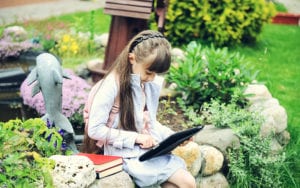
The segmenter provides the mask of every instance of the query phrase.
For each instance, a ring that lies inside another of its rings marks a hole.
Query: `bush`
[[[36,119],[30,119],[26,121],[16,120],[11,120],[5,123],[1,122],[0,123],[0,187],[51,187],[52,183],[50,172],[54,167],[55,163],[46,157],[57,154],[62,154],[62,145],[63,139],[56,128],[48,128],[45,122],[38,118]]]
[[[256,113],[240,108],[233,103],[226,105],[217,101],[213,101],[210,103],[205,103],[202,113],[206,123],[215,125],[218,127],[230,127],[239,138],[240,142],[240,147],[238,148],[228,150],[228,161],[229,171],[227,175],[231,187],[282,187],[283,178],[281,173],[286,171],[285,163],[286,161],[285,153],[275,154],[271,152],[271,138],[266,137],[266,138],[261,137],[259,133],[263,120],[262,116]]]
[[[231,0],[204,0],[184,1],[170,0],[167,15],[166,14],[165,34],[174,46],[188,43],[189,41],[202,39],[208,42],[213,42],[215,45],[220,46],[234,44],[242,42],[246,43],[255,41],[258,35],[261,31],[264,23],[269,22],[275,13],[275,9],[272,3],[264,0],[233,1]]]
[[[243,92],[247,85],[255,79],[256,74],[252,74],[249,70],[245,68],[245,60],[237,53],[230,54],[227,50],[227,48],[220,49],[216,49],[212,46],[211,48],[204,48],[195,42],[188,43],[186,50],[186,55],[184,59],[178,61],[178,63],[172,65],[167,75],[166,80],[170,83],[175,83],[177,87],[175,90],[180,94],[185,105],[189,106],[191,105],[199,109],[204,102],[208,102],[212,99],[219,99],[225,103],[229,103],[234,95],[237,99],[237,103],[243,104],[245,99]]]

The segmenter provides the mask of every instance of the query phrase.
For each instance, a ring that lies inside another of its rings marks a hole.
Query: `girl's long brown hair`
[[[127,45],[121,53],[117,58],[112,66],[103,79],[109,74],[113,71],[117,74],[119,82],[119,94],[120,100],[119,107],[120,121],[119,128],[125,130],[133,131],[137,131],[135,123],[134,108],[131,83],[132,66],[129,60],[129,53],[134,53],[137,63],[143,63],[146,59],[149,63],[149,57],[155,57],[150,60],[152,63],[148,70],[158,73],[162,73],[165,72],[169,69],[171,60],[171,47],[168,41],[158,31],[146,30],[136,35]],[[92,147],[85,144],[93,144],[95,143],[90,141],[88,142],[85,138],[84,148]]]

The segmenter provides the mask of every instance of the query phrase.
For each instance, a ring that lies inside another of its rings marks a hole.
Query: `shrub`
[[[243,92],[245,88],[256,76],[256,74],[252,74],[249,70],[245,68],[245,62],[242,56],[237,53],[229,53],[227,48],[220,49],[216,49],[212,46],[211,48],[204,48],[199,44],[195,42],[191,42],[187,46],[185,51],[186,55],[184,59],[178,60],[178,64],[172,64],[171,68],[167,75],[166,80],[170,83],[175,83],[177,87],[175,89],[181,96],[183,101],[187,106],[192,105],[196,108],[200,108],[202,104],[216,98],[225,103],[229,103],[233,95],[237,95],[237,103],[243,104],[245,99]]]
[[[263,120],[262,116],[256,113],[245,110],[247,109],[242,109],[233,103],[226,105],[214,100],[210,103],[204,105],[203,112],[204,119],[206,119],[207,123],[215,125],[218,127],[230,127],[240,139],[240,147],[238,148],[228,150],[228,161],[229,171],[227,175],[229,182],[232,187],[282,187],[283,178],[282,177],[282,172],[285,171],[285,153],[273,154],[271,151],[271,138],[262,138],[259,133]]]
[[[255,41],[259,33],[261,32],[263,24],[270,21],[272,17],[275,13],[275,9],[272,3],[264,0],[233,1],[231,0],[206,0],[182,1],[170,0],[167,15],[166,14],[165,34],[174,46],[188,43],[189,41],[201,39],[213,43],[218,46],[228,45],[243,42],[251,42]]]
[[[11,120],[7,122],[0,122],[0,142],[2,143],[0,146],[0,187],[51,187],[52,183],[50,172],[54,167],[55,163],[46,157],[57,154],[62,154],[61,148],[63,139],[62,138],[55,128],[48,128],[43,120],[38,118],[36,119],[30,119],[25,121],[17,120]]]
[[[85,80],[77,76],[70,70],[66,70],[71,79],[64,79],[62,91],[62,113],[69,119],[73,126],[77,125],[83,126],[83,119],[82,114],[84,105],[87,99],[89,91],[90,91],[91,87]],[[36,110],[39,115],[45,115],[46,111],[43,97],[41,92],[31,98],[31,90],[34,84],[27,86],[27,79],[25,79],[22,84],[20,88],[20,94],[23,99],[23,103]]]

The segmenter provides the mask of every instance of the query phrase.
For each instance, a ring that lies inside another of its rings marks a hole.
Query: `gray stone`
[[[279,101],[278,100],[274,98],[269,98],[271,99],[264,99],[253,102],[249,108],[250,111],[259,112],[260,112],[264,109],[269,108],[271,106],[275,106],[279,105]]]
[[[261,137],[265,138],[269,136],[271,136],[275,134],[275,122],[273,117],[265,117],[264,121],[261,126],[260,129],[260,133],[259,133]]]
[[[279,133],[283,131],[287,128],[287,115],[286,111],[282,106],[278,105],[274,106],[270,106],[269,108],[267,108],[262,111],[262,115],[267,118],[270,117],[272,117],[274,120],[274,127],[275,133]]]
[[[259,84],[250,84],[246,89],[244,93],[245,94],[253,95],[254,96],[250,96],[246,98],[251,102],[258,101],[256,100],[268,99],[272,98],[272,96],[268,89],[265,85]]]
[[[194,141],[200,145],[207,144],[207,145],[211,145],[219,149],[224,153],[226,153],[226,149],[229,148],[238,148],[240,145],[239,139],[230,128],[216,128],[215,126],[211,125],[205,125],[205,126],[202,131],[201,131],[195,135],[194,140]]]
[[[179,48],[172,48],[171,52],[172,56],[176,57],[174,58],[183,59],[185,57],[184,52],[184,51]]]
[[[19,26],[11,26],[6,28],[5,28],[3,32],[3,38],[10,39],[13,41],[22,42],[20,41],[25,41],[27,38],[27,32],[23,27]]]
[[[103,69],[103,60],[101,59],[93,59],[87,62],[87,69],[90,71],[98,73],[105,74],[105,71]]]
[[[229,188],[229,185],[227,180],[222,173],[216,173],[216,174],[209,176],[203,177],[199,175],[196,179],[197,187],[198,188]]]
[[[55,167],[53,171],[52,172],[53,182],[55,187],[60,188],[83,188],[87,187],[92,184],[95,180],[96,176],[94,166],[91,160],[84,156],[75,156],[77,155],[69,156],[55,155],[50,157],[51,160],[52,158],[55,162]]]
[[[108,43],[109,35],[108,33],[103,33],[105,34],[95,36],[94,40],[97,46],[100,47],[106,47]]]
[[[88,187],[90,188],[133,188],[135,187],[134,183],[128,174],[123,171],[116,174],[109,176],[106,177],[102,179],[96,180],[93,184]]]
[[[290,133],[288,131],[284,130],[283,132],[279,133],[276,135],[275,136],[276,139],[281,146],[285,146],[289,143],[290,139]]]
[[[272,154],[276,154],[280,153],[283,149],[283,148],[276,139],[277,138],[273,138],[271,141],[270,145],[271,153]]]

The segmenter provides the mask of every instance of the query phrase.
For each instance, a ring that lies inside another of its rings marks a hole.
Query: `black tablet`
[[[152,158],[166,154],[170,152],[185,141],[189,139],[195,134],[201,130],[202,130],[204,126],[197,126],[199,127],[192,128],[182,131],[175,133],[171,135],[167,138],[161,142],[156,146],[143,154],[139,157],[140,162],[141,161],[144,161]]]

